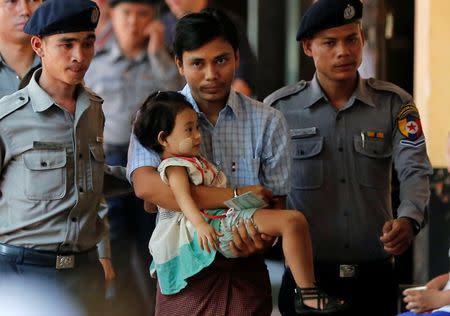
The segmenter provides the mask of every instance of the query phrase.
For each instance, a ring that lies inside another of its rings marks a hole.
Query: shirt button
[[[76,217],[72,217],[71,220],[72,222],[76,222],[77,220],[77,218]]]
[[[342,115],[338,114],[336,117],[336,120],[339,121],[341,119]]]
[[[347,243],[344,245],[345,249],[349,249],[350,247],[348,243]]]
[[[46,167],[47,166],[47,162],[43,161],[42,160],[41,165],[42,167]]]
[[[22,96],[20,96],[19,99],[20,101],[24,101],[26,99]]]
[[[83,159],[81,158],[83,157],[81,153],[79,155],[79,159]]]
[[[83,188],[81,187],[79,187],[79,192],[82,193],[83,192]]]
[[[340,181],[342,183],[346,183],[346,179],[345,178],[341,178]]]
[[[338,151],[341,152],[343,152],[343,147],[338,147]]]

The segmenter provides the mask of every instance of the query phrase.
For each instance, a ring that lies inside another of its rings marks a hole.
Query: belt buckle
[[[56,269],[70,269],[74,268],[75,264],[75,256],[73,255],[57,255],[56,260]]]
[[[354,265],[342,264],[340,265],[339,266],[339,277],[342,278],[351,278],[356,276],[357,272],[357,265]]]

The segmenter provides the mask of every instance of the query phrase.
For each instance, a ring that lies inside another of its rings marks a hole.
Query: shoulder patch
[[[4,97],[0,99],[0,120],[2,119],[23,106],[29,102],[29,95],[21,90],[13,94],[5,96]]]
[[[402,106],[396,118],[398,130],[405,138],[409,143],[417,141],[423,135],[422,128],[419,113],[416,107],[413,103],[409,103]]]
[[[264,99],[263,103],[267,104],[267,105],[271,106],[277,101],[283,98],[297,93],[303,90],[307,87],[307,82],[303,80],[300,81],[294,84],[283,87],[279,89],[272,93]]]
[[[412,100],[412,96],[407,92],[403,89],[396,85],[392,83],[372,78],[371,78],[367,80],[367,84],[372,88],[375,90],[382,91],[386,91],[391,92],[397,95],[401,98],[402,102],[405,103],[409,102]]]

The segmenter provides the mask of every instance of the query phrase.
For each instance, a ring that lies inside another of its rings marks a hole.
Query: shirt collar
[[[370,106],[374,107],[376,106],[372,99],[371,94],[368,90],[367,87],[366,81],[358,75],[358,81],[357,86],[355,90],[349,100],[348,104],[353,104],[356,99]],[[315,74],[310,84],[309,94],[305,98],[305,108],[310,107],[315,104],[321,99],[328,100],[322,89],[319,83],[317,78],[317,74]]]
[[[29,94],[33,110],[36,112],[43,112],[47,110],[55,104],[54,99],[43,89],[39,85],[37,81],[40,76],[42,72],[42,68],[38,68],[34,73],[27,86],[28,94]],[[84,111],[84,109],[89,103],[88,97],[82,83],[77,87],[78,91],[78,96],[76,108],[76,113]]]
[[[242,110],[242,106],[241,102],[242,102],[237,93],[232,89],[231,88],[229,95],[225,108],[221,110],[223,111],[228,109],[239,119],[239,115]],[[191,90],[188,84],[186,84],[184,88],[180,91],[193,106],[194,110],[198,113],[203,113],[200,109],[197,103],[193,97],[191,91]]]
[[[54,100],[40,87],[37,81],[41,74],[43,68],[39,68],[39,69],[35,71],[27,87],[28,93],[30,97],[33,109],[36,112],[42,112],[48,109],[54,104]]]
[[[30,68],[31,69],[38,66],[41,62],[40,57],[36,54],[34,54],[34,58],[32,64]],[[2,55],[0,53],[0,67],[4,66],[8,66],[5,61]]]
[[[111,44],[109,50],[109,59],[111,63],[115,63],[123,59],[127,59],[127,58],[123,53],[118,43],[116,38],[114,38],[111,42]],[[148,55],[147,54],[146,50],[144,49],[137,57],[133,59],[133,60],[137,62],[141,62],[146,59]]]

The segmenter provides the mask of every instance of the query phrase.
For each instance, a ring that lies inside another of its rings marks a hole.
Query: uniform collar
[[[241,98],[239,98],[238,94],[232,89],[231,88],[230,92],[225,108],[220,111],[231,111],[238,119],[242,109]],[[181,91],[181,92],[193,106],[195,111],[198,113],[203,113],[200,109],[197,103],[193,97],[191,91],[191,90],[188,84],[186,84],[184,88]]]
[[[34,58],[32,64],[30,68],[31,69],[38,66],[41,62],[40,57],[36,54],[34,54]],[[2,55],[0,53],[0,67],[4,67],[5,66],[10,68],[8,64],[5,61]]]
[[[123,59],[128,59],[123,53],[118,43],[116,38],[114,38],[111,43],[110,47],[109,48],[109,59],[111,63],[115,63]],[[140,62],[144,60],[148,57],[146,50],[144,49],[137,57],[133,59],[133,61]]]
[[[361,78],[358,73],[358,83],[356,88],[349,100],[348,104],[353,104],[356,99],[370,106],[375,107],[376,105],[372,99],[371,94],[367,88],[367,80]],[[310,88],[308,91],[309,94],[305,96],[305,108],[310,107],[315,104],[321,99],[328,100],[322,89],[319,83],[317,78],[317,74],[314,74],[314,76],[310,83]]]
[[[43,89],[39,85],[37,81],[40,76],[42,72],[42,68],[38,68],[34,73],[27,86],[28,94],[30,97],[32,107],[35,112],[43,112],[47,110],[52,106],[55,105],[54,99]],[[82,84],[81,84],[76,88],[79,89],[77,103],[76,112],[83,111],[85,106],[89,104],[88,97]]]

